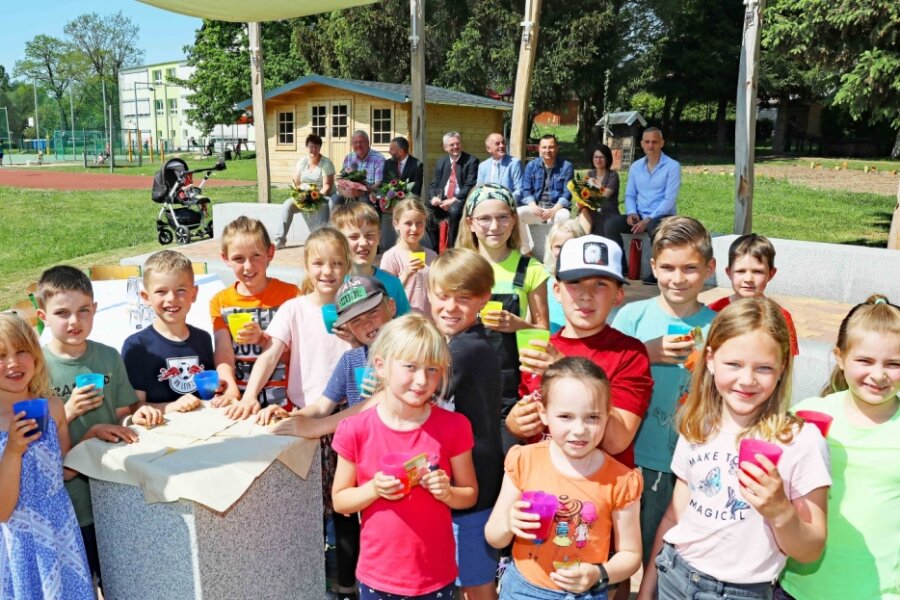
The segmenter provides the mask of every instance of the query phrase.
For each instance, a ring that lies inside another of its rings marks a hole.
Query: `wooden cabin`
[[[275,185],[288,182],[299,159],[307,153],[303,141],[311,132],[323,137],[322,154],[330,159],[339,171],[344,157],[351,151],[350,139],[355,129],[368,132],[372,148],[388,158],[389,141],[401,135],[410,141],[412,155],[425,161],[425,186],[430,181],[436,161],[444,155],[441,136],[448,131],[461,132],[463,150],[481,158],[486,155],[484,141],[490,133],[503,131],[504,118],[513,105],[502,101],[433,86],[426,86],[426,153],[412,146],[410,85],[333,78],[316,75],[308,75],[267,92],[265,96],[265,120],[268,137],[271,179]],[[238,105],[239,109],[252,110],[252,100],[246,100]]]

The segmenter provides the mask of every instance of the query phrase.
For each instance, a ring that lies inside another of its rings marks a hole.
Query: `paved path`
[[[0,169],[0,186],[5,186],[40,189],[67,190],[151,190],[153,177],[148,175],[117,175],[106,172],[90,173],[73,173],[39,168],[22,169],[4,167]],[[234,180],[218,179],[211,177],[207,182],[207,186],[254,186],[256,182]]]

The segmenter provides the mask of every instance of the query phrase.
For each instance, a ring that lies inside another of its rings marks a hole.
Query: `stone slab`
[[[270,236],[274,240],[280,231],[282,222],[281,218],[282,202],[288,197],[285,191],[285,197],[279,198],[273,198],[273,202],[269,204],[253,203],[217,203],[213,205],[214,238],[219,240],[224,229],[231,221],[240,216],[247,216],[261,221],[265,226]],[[287,238],[287,244],[299,245],[304,243],[311,231],[305,215],[301,213],[297,213],[292,221]]]
[[[325,596],[321,476],[320,457],[317,449],[306,479],[300,478],[276,460],[252,485],[241,500],[223,515],[189,501],[146,504],[140,488],[91,479],[91,492],[106,600],[125,600],[149,598],[156,600],[276,598],[321,598]]]

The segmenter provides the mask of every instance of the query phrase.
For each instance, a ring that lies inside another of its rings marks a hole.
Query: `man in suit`
[[[448,248],[455,242],[465,200],[477,181],[478,159],[462,150],[460,133],[456,132],[448,132],[443,137],[443,146],[448,155],[437,162],[429,191],[430,200],[427,204],[432,213],[432,219],[429,219],[427,245],[436,250],[440,248],[439,221],[446,218],[448,222]]]
[[[424,180],[424,163],[409,154],[409,141],[405,138],[400,136],[391,140],[389,148],[390,160],[385,161],[383,181],[388,182],[394,179],[405,181],[413,185],[409,192],[417,197],[421,196]],[[382,212],[380,207],[376,206],[381,215],[381,247],[382,251],[389,249],[396,243],[396,232],[393,226],[391,212]]]

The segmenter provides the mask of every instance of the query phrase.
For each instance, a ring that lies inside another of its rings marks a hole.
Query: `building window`
[[[170,133],[170,139],[173,140],[177,137],[176,132],[177,134],[176,130],[171,130]]]
[[[162,70],[153,70],[152,73],[152,78],[156,85],[162,84]]]
[[[392,109],[373,109],[372,114],[372,140],[373,144],[389,144],[392,132]]]
[[[345,139],[348,137],[349,105],[347,104],[335,104],[332,108],[332,120],[331,137],[337,139]]]
[[[164,115],[164,101],[162,100],[156,100],[155,102],[155,106],[156,114],[159,115]]]
[[[312,105],[311,128],[312,134],[322,137],[327,137],[327,106],[323,105]]]
[[[277,141],[279,145],[292,145],[295,143],[294,134],[295,129],[294,124],[294,112],[278,112],[277,114],[278,136]]]
[[[170,99],[168,100],[168,104],[169,114],[172,115],[177,115],[178,111],[177,106],[177,99]]]
[[[175,79],[176,77],[176,69],[174,68],[167,68],[166,71],[166,79],[170,81]]]

